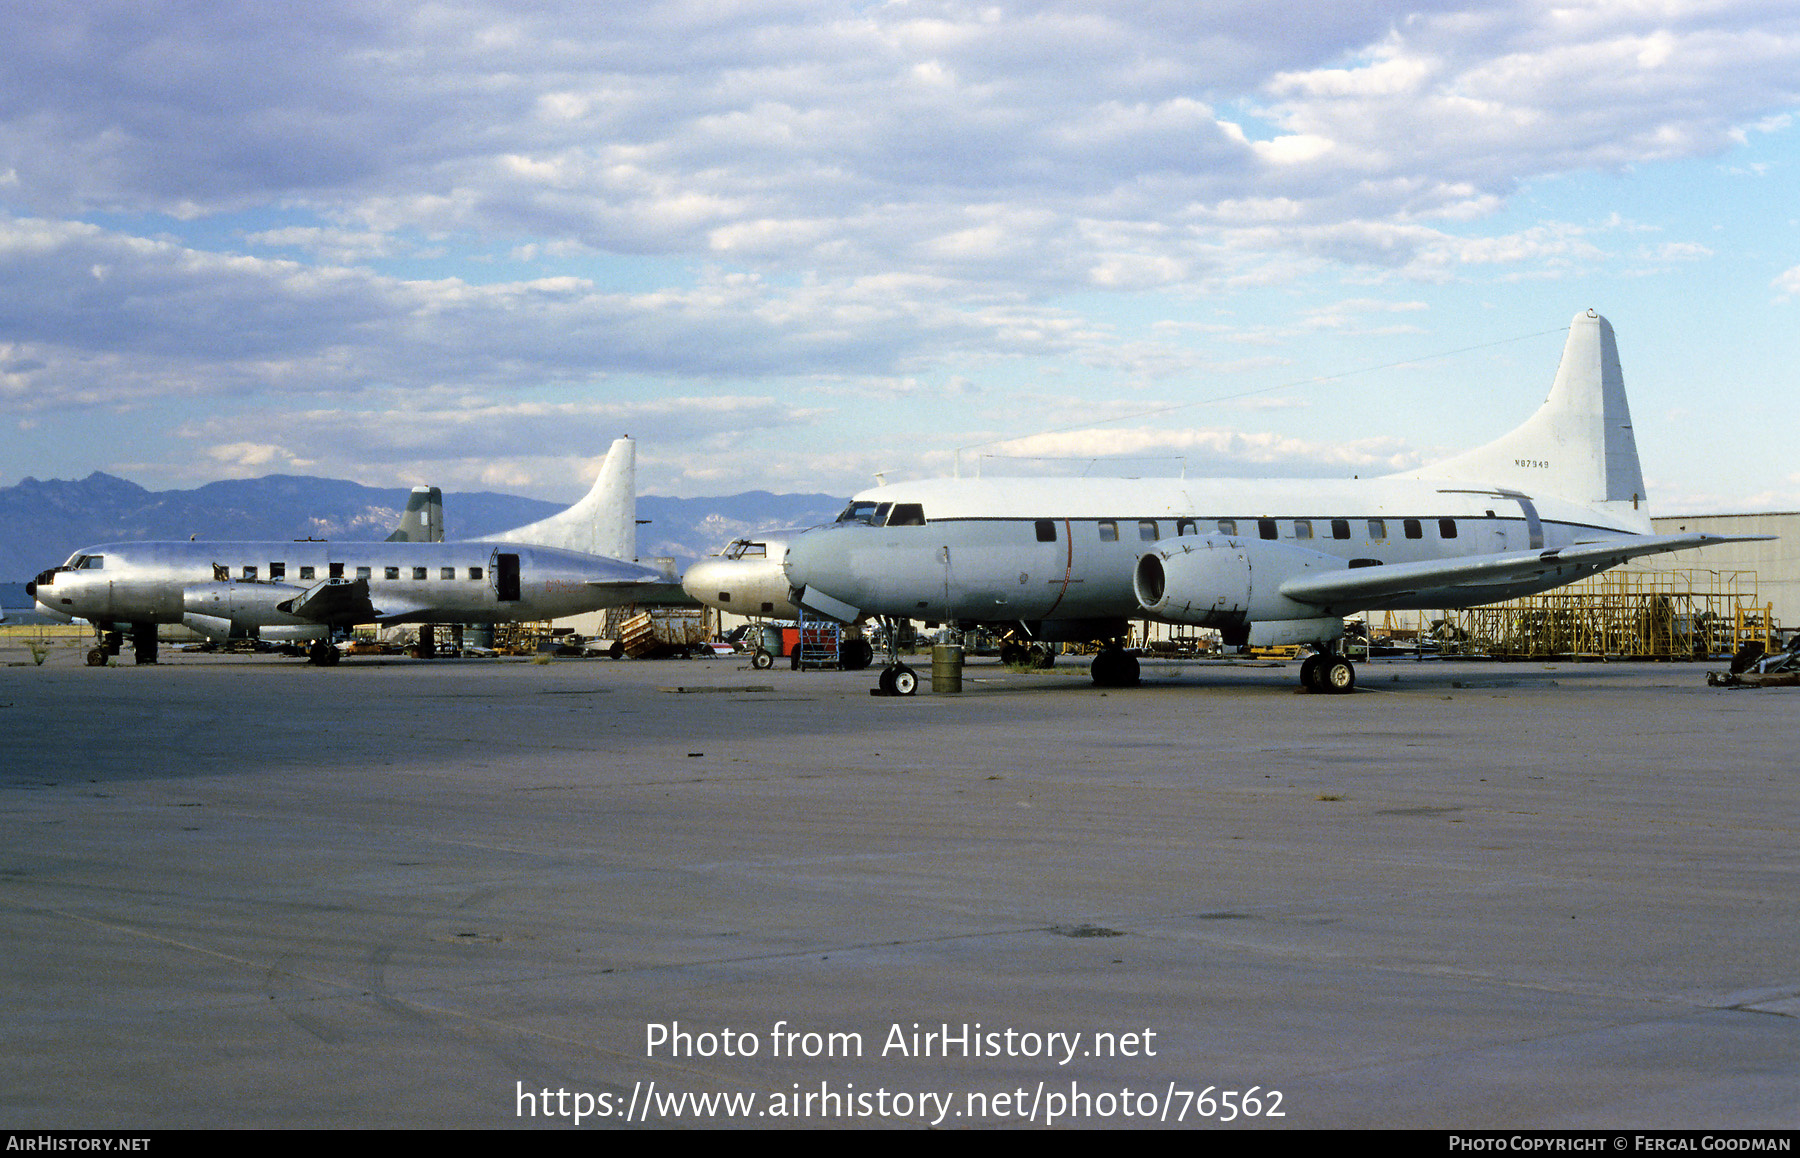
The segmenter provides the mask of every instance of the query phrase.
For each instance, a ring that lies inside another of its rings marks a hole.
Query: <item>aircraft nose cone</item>
[[[797,591],[809,588],[846,598],[858,589],[852,574],[851,550],[855,536],[849,531],[838,528],[826,528],[807,532],[797,537],[789,547],[786,563],[787,580],[791,588]]]
[[[690,565],[685,571],[681,580],[681,586],[688,595],[703,602],[716,597],[720,575],[720,569],[717,563],[710,561],[700,561]]]
[[[798,536],[789,546],[784,565],[790,586],[797,591],[810,584],[817,584],[822,553],[817,544],[824,536],[822,532],[810,532]]]

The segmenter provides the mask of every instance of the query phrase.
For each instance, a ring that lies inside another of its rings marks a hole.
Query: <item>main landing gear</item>
[[[1130,687],[1139,684],[1140,669],[1137,657],[1124,649],[1120,642],[1115,640],[1109,643],[1096,654],[1090,668],[1090,675],[1095,684],[1102,687]]]
[[[1025,644],[1016,640],[1011,640],[1002,644],[998,654],[1002,664],[1011,667],[1029,667],[1036,670],[1046,670],[1054,666],[1056,656],[1054,651],[1042,643]]]
[[[1347,694],[1354,690],[1356,678],[1354,666],[1349,660],[1332,652],[1326,651],[1309,656],[1301,665],[1300,678],[1302,686],[1309,692]]]

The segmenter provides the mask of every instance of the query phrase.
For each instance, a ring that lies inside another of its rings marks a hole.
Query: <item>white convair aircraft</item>
[[[339,653],[328,643],[332,630],[364,623],[485,623],[542,620],[633,602],[641,591],[668,584],[664,574],[631,561],[635,554],[635,443],[628,437],[614,441],[590,492],[574,506],[539,522],[479,539],[453,542],[409,541],[124,542],[80,549],[62,566],[41,573],[27,588],[42,610],[90,620],[101,633],[129,623],[139,662],[155,662],[155,624],[180,622],[213,639],[240,637],[314,641],[309,653],[315,663],[334,663]]]
[[[1346,692],[1355,686],[1354,667],[1336,651],[1346,615],[1370,610],[1454,608],[1495,602],[1552,589],[1642,555],[1694,548],[1733,540],[1708,534],[1652,535],[1615,340],[1611,326],[1592,310],[1575,316],[1548,400],[1525,424],[1488,445],[1412,473],[1366,480],[942,479],[884,486],[856,495],[835,525],[797,536],[788,547],[788,576],[800,605],[845,622],[866,616],[940,620],[993,627],[1025,641],[1111,641],[1092,663],[1092,678],[1104,687],[1136,683],[1138,662],[1119,645],[1131,617],[1214,628],[1231,644],[1310,645],[1319,650],[1302,665],[1301,681],[1312,690]],[[915,674],[891,656],[880,690],[911,694]]]

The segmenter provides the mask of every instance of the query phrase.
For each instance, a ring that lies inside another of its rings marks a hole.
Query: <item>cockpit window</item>
[[[104,569],[105,555],[87,555],[80,558],[73,566],[77,569]]]
[[[852,501],[838,517],[836,521],[840,524],[858,522],[874,526],[923,526],[926,522],[921,504],[904,504],[876,503],[869,501]]]
[[[735,560],[740,558],[751,557],[757,558],[766,557],[767,552],[766,543],[753,542],[746,540],[737,540],[730,544],[724,552],[724,557],[729,560]]]
[[[872,524],[877,504],[867,501],[852,501],[838,517],[836,521],[841,524],[855,522]]]

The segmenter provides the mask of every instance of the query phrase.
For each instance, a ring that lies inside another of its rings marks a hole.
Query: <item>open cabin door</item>
[[[503,603],[520,601],[521,593],[519,555],[515,553],[495,552],[490,559],[490,572],[498,600]]]

